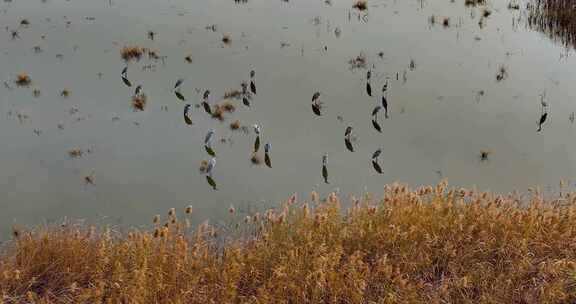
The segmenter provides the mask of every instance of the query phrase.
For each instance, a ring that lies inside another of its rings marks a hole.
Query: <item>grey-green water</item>
[[[66,217],[135,225],[148,224],[152,215],[192,204],[198,218],[221,218],[230,204],[258,208],[273,205],[296,192],[302,197],[314,189],[323,194],[336,190],[345,196],[367,192],[381,194],[383,184],[399,180],[413,185],[435,183],[444,176],[453,184],[500,191],[523,190],[532,185],[556,185],[561,178],[571,181],[576,173],[575,127],[568,118],[575,106],[576,61],[570,52],[551,42],[543,35],[525,28],[521,11],[509,11],[507,1],[492,0],[483,7],[466,8],[463,1],[369,0],[367,12],[354,11],[350,0],[331,0],[331,4],[318,0],[250,0],[243,5],[230,0],[161,1],[109,0],[16,0],[1,3],[0,31],[0,77],[14,89],[0,87],[0,222],[4,229],[15,223],[30,224]],[[170,91],[178,77],[186,78],[181,90],[190,103],[200,103],[203,89],[210,89],[216,98],[248,79],[251,68],[255,70],[258,93],[249,110],[236,100],[237,109],[223,124],[208,117],[200,108],[190,112],[194,125],[188,127],[182,119],[183,103]],[[121,82],[120,73],[125,64],[119,52],[123,45],[139,45],[155,49],[165,60],[129,63],[129,80],[142,85],[149,102],[144,112],[134,112],[130,106],[132,91]],[[229,130],[228,124],[237,118],[247,127],[258,122],[263,128],[262,141],[271,143],[273,169],[250,164],[250,153],[255,135]],[[214,129],[218,138],[231,138],[231,143],[214,142],[218,161],[213,174],[221,190],[213,192],[197,169],[201,160],[208,158],[201,144],[208,129]],[[371,128],[370,113],[380,99],[380,89],[389,76],[390,119],[381,116],[382,135]],[[348,60],[364,53],[373,72],[373,99],[365,93],[366,69],[350,70]],[[381,146],[384,175],[378,175],[370,166],[370,155]],[[549,115],[541,133],[536,132],[541,111],[540,96],[545,90]],[[315,91],[322,91],[323,117],[315,117],[309,103]],[[349,125],[354,126],[356,153],[346,151],[343,131]],[[28,72],[33,82],[29,88],[16,88],[12,81],[21,72]],[[330,185],[323,184],[321,157],[327,152]],[[92,149],[91,153],[75,160],[68,157],[68,149]],[[508,78],[497,83],[496,74],[500,65],[507,66]],[[478,23],[484,7],[493,11],[480,29]],[[487,162],[480,161],[480,150],[492,150]],[[445,29],[440,22],[443,16],[450,17],[451,26]],[[227,32],[233,41],[226,47],[220,39]],[[94,185],[85,185],[84,176],[93,175]],[[11,40],[11,29],[18,29],[20,39]],[[63,88],[71,91],[68,99],[59,96]],[[31,23],[26,29],[18,26],[23,18]],[[141,70],[146,64],[155,64],[155,70]],[[157,33],[153,41],[146,36],[149,30]],[[33,88],[41,91],[40,98],[33,97]],[[436,16],[436,25],[428,23],[431,16]],[[41,46],[42,53],[34,53],[34,46]],[[192,65],[183,59],[191,53]],[[29,116],[20,123],[17,114]],[[216,32],[205,29],[216,24]]]

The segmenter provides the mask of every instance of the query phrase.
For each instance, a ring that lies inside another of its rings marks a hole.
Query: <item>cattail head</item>
[[[368,214],[370,215],[374,215],[376,213],[377,209],[377,207],[375,206],[369,206],[368,209]]]
[[[337,197],[335,193],[333,192],[331,193],[330,194],[328,198],[328,201],[331,203],[336,203],[337,201]]]
[[[297,194],[295,192],[290,198],[288,201],[288,204],[291,205],[295,203],[297,198]]]
[[[311,201],[315,203],[318,203],[319,199],[319,196],[317,192],[316,191],[312,191],[311,194]]]
[[[310,212],[309,208],[308,203],[304,203],[302,207],[303,214],[305,218],[308,218]]]
[[[189,215],[192,214],[193,210],[193,207],[190,205],[185,208],[185,213]]]
[[[175,208],[170,208],[168,212],[168,214],[170,217],[174,217],[175,215]]]
[[[12,226],[12,234],[15,239],[19,238],[21,235],[21,231],[18,227],[14,226],[13,228]]]

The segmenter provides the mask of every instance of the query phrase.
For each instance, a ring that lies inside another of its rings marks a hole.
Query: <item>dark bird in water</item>
[[[368,70],[367,73],[367,80],[366,89],[367,93],[371,98],[372,94],[372,91],[370,82],[371,78],[371,70]]]
[[[316,92],[313,94],[312,101],[312,107],[314,114],[318,115],[316,116],[321,116],[322,103],[319,100],[320,94],[322,93],[318,92]]]
[[[250,107],[250,94],[248,91],[246,82],[242,82],[241,84],[242,90],[242,101],[245,106]]]
[[[188,115],[188,113],[190,109],[191,105],[190,104],[186,104],[184,108],[183,117],[184,115],[184,120],[187,125],[191,125],[193,124],[192,121]]]
[[[208,181],[209,185],[214,189],[212,190],[218,190],[217,186],[214,180],[211,175],[206,175],[207,183]]]
[[[385,118],[387,119],[389,118],[388,113],[388,105],[387,98],[384,96],[382,96],[382,107],[384,108],[385,112]]]
[[[256,139],[254,143],[254,149],[253,153],[257,153],[260,147],[260,137],[261,129],[259,125],[256,124],[252,127],[254,127],[254,130],[257,135]]]
[[[174,89],[175,89],[179,88],[182,84],[183,83],[183,79],[181,77],[180,80],[179,78],[175,84]]]
[[[250,107],[250,103],[249,99],[245,96],[243,96],[242,101],[245,106]]]
[[[212,148],[210,144],[204,146],[205,150],[208,154],[209,155],[213,157],[217,156],[216,155],[215,152]]]
[[[214,157],[215,155],[215,153],[211,146],[212,139],[214,134],[214,130],[210,130],[206,135],[204,141],[204,147],[206,151],[210,156]]]
[[[381,167],[378,162],[378,159],[382,152],[382,150],[381,149],[377,149],[372,155],[372,163],[374,170],[380,174],[383,172]]]
[[[372,122],[373,127],[379,132],[382,133],[382,129],[378,122],[374,117],[371,122]]]
[[[326,184],[329,184],[328,178],[327,161],[327,154],[324,154],[322,160],[322,176]]]
[[[377,161],[378,160],[372,160],[372,163],[373,167],[377,173],[382,174],[383,172],[381,167]]]
[[[122,80],[126,86],[131,87],[132,85],[131,83],[126,77],[122,76],[122,78],[121,76]]]
[[[353,127],[349,126],[346,128],[345,135],[345,143],[346,147],[349,151],[354,152],[354,149],[351,143],[351,138],[352,128]]]
[[[383,87],[382,90],[383,95],[382,96],[382,107],[384,108],[385,112],[385,118],[387,119],[389,118],[388,113],[388,104],[386,96],[386,94],[388,86],[388,82],[386,79],[386,82]]]
[[[488,161],[489,157],[489,156],[491,153],[491,151],[485,150],[481,150],[480,153],[480,160],[483,162]]]
[[[210,91],[208,90],[206,90],[203,95],[203,100],[202,104],[204,109],[208,114],[212,114],[212,111],[210,107],[210,104],[208,103],[210,95]]]
[[[203,101],[202,104],[205,111],[206,112],[209,114],[212,114],[212,111],[209,104],[205,101]]]
[[[177,98],[182,101],[186,101],[186,99],[183,95],[179,90],[175,90],[174,93]]]
[[[538,132],[542,131],[542,127],[546,120],[548,115],[548,112],[545,111],[541,116],[538,124],[538,128],[537,132]]]
[[[377,115],[381,108],[380,106],[377,106],[373,109],[372,114],[372,124],[375,129],[379,132],[382,132],[381,126],[379,124],[377,120]]]
[[[349,137],[350,136],[352,131],[352,127],[350,126],[349,125],[346,129],[345,133],[345,137]]]
[[[250,75],[251,80],[250,83],[250,87],[251,91],[255,96],[256,94],[256,88],[254,80],[255,75],[255,71],[253,70],[251,70]]]
[[[148,31],[148,37],[150,40],[154,40],[155,35],[156,33],[152,31]]]
[[[212,157],[208,163],[206,170],[206,179],[210,186],[212,186],[213,190],[218,190],[215,182],[213,178],[212,177],[212,172],[216,164],[216,159]]]
[[[211,142],[214,134],[214,130],[209,130],[207,134],[205,136],[204,143],[205,145],[209,145]]]
[[[126,67],[122,70],[121,75],[122,80],[126,86],[131,87],[132,85],[130,81],[128,80],[127,75],[127,71],[128,67]]]
[[[380,154],[381,156],[382,150],[380,149],[376,150],[372,155],[372,160],[379,158]]]
[[[265,164],[270,168],[272,168],[271,161],[269,154],[271,149],[271,147],[270,143],[266,143],[264,147],[265,153]]]
[[[138,85],[135,89],[134,95],[139,95],[141,91],[142,87],[141,85]]]

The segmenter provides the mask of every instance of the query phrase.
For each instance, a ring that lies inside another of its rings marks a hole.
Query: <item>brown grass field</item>
[[[514,194],[502,196],[465,189],[449,189],[446,183],[412,190],[400,184],[386,185],[384,198],[376,201],[367,195],[361,199],[352,199],[349,209],[343,210],[338,197],[333,194],[321,200],[315,192],[306,202],[297,202],[294,196],[278,208],[261,214],[239,215],[231,206],[229,213],[237,221],[225,230],[206,224],[191,228],[188,219],[191,207],[179,214],[172,208],[165,217],[155,217],[151,231],[114,232],[110,229],[68,225],[14,230],[13,240],[4,245],[0,262],[0,303],[576,303],[576,194],[560,192],[554,199],[545,200],[537,189],[523,196]]]

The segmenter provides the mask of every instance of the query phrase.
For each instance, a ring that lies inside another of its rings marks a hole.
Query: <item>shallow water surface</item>
[[[46,0],[23,0],[1,3],[0,32],[0,77],[11,87],[0,86],[0,193],[0,221],[4,230],[14,223],[33,224],[69,217],[131,225],[149,224],[152,215],[174,207],[195,206],[195,219],[222,219],[231,203],[240,210],[267,208],[297,192],[302,197],[314,189],[323,194],[336,190],[345,196],[369,192],[380,195],[384,184],[399,180],[413,185],[435,183],[446,177],[454,185],[499,191],[523,190],[532,185],[556,186],[561,178],[571,181],[576,171],[574,126],[569,117],[574,110],[576,63],[572,52],[549,40],[546,36],[526,28],[523,10],[508,10],[508,2],[496,0],[479,7],[465,7],[464,1],[369,1],[366,12],[355,11],[350,0],[298,0],[282,1],[248,0],[245,4],[229,0],[162,1],[140,0]],[[214,121],[200,108],[191,107],[192,126],[185,125],[182,113],[185,103],[177,99],[172,89],[178,77],[184,79],[181,91],[191,105],[201,103],[203,90],[210,89],[215,104],[229,89],[239,89],[241,81],[248,81],[253,68],[258,92],[248,109],[235,99],[236,113],[227,114],[225,122]],[[128,44],[154,49],[161,58],[128,63],[128,77],[134,86],[127,88],[119,76],[125,65],[119,50]],[[217,163],[213,175],[220,190],[213,191],[197,168],[208,157],[203,147],[204,135],[214,128]],[[262,143],[271,142],[272,168],[250,164],[251,150],[256,135],[251,131],[254,123],[262,125]],[[376,132],[370,121],[372,109],[380,103],[381,89],[388,79],[389,120],[379,115],[382,133]],[[148,98],[145,111],[134,112],[130,105],[135,84],[140,84]],[[314,116],[309,102],[315,91],[322,92],[323,117]],[[343,134],[347,126],[353,126],[355,152],[346,151]],[[374,172],[369,158],[378,147],[383,149],[380,159],[383,175]],[[549,114],[541,132],[537,132],[543,92]],[[12,80],[25,71],[33,81],[29,87],[16,87]],[[322,155],[327,154],[330,185],[322,182]],[[352,69],[348,61],[363,54],[367,67]],[[230,131],[228,125],[237,118],[250,132]],[[366,70],[371,69],[373,98],[366,95]],[[79,158],[71,158],[67,152],[72,149],[91,150]],[[496,76],[502,65],[508,74],[499,82]],[[479,24],[485,7],[492,13]],[[482,161],[479,154],[490,150],[488,160]],[[231,38],[229,45],[222,43],[223,34]],[[449,27],[442,26],[444,16],[450,18]],[[17,29],[19,38],[12,39],[11,31]],[[29,20],[29,26],[19,26],[22,19]],[[40,89],[40,97],[33,97],[33,89]],[[60,95],[64,88],[70,92],[68,98]],[[149,40],[148,31],[154,31],[154,40]],[[94,184],[85,183],[88,175]],[[193,63],[184,60],[190,54]]]

